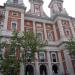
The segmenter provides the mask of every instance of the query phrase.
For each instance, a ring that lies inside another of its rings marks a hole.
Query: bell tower
[[[23,0],[7,0],[6,4],[7,2],[7,5],[13,5],[24,6]]]
[[[31,14],[40,16],[41,14],[41,10],[43,3],[43,1],[41,0],[29,0],[30,4],[30,8]]]
[[[43,0],[29,0],[30,4],[30,12],[29,13],[33,15],[38,16],[46,17],[46,15],[43,10]]]
[[[53,16],[59,14],[67,15],[67,13],[65,9],[64,7],[63,9],[63,0],[51,0],[51,3],[50,1],[49,7],[51,11],[51,16]]]
[[[24,6],[23,0],[7,0],[7,2],[5,4],[5,15],[4,26],[5,24],[4,29],[10,31],[11,31],[15,29],[15,30],[20,31],[24,31],[24,16],[26,9],[25,4]],[[11,19],[11,17],[12,17],[12,18]]]

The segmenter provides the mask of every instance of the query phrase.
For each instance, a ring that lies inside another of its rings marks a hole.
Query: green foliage
[[[67,50],[69,50],[70,54],[75,55],[75,40],[71,38],[72,39],[69,39],[68,43],[67,41],[65,46]]]
[[[16,75],[17,71],[19,71],[20,67],[20,63],[22,62],[25,63],[26,62],[26,58],[31,58],[29,59],[34,60],[35,51],[36,53],[39,49],[40,48],[44,46],[43,42],[38,40],[37,39],[37,38],[34,34],[33,32],[26,32],[20,33],[16,31],[13,31],[12,36],[10,40],[10,43],[9,43],[6,41],[2,43],[2,47],[6,48],[7,50],[7,52],[5,54],[5,59],[3,61],[3,72],[4,70],[3,74],[5,75],[9,75],[11,67],[12,65],[14,70],[12,71],[14,71],[13,74],[14,75]],[[23,48],[22,57],[23,58],[18,58],[20,59],[15,62],[15,52],[16,48],[19,48],[20,49],[19,53],[20,51],[21,53],[21,48]],[[30,51],[30,53],[27,52]],[[22,60],[22,61],[19,60],[23,59]]]
[[[25,49],[30,50],[30,52],[29,57],[34,60],[34,53],[40,48],[44,46],[43,42],[38,40],[37,39],[37,38],[34,34],[33,32],[23,32],[22,41],[22,46],[25,50],[27,50]],[[26,54],[25,58],[27,56]],[[26,51],[25,52],[27,55]]]
[[[15,64],[15,56],[16,58],[15,54],[16,48],[19,47],[19,42],[20,44],[18,36],[18,32],[14,31],[12,34],[12,36],[9,44],[7,41],[3,42],[3,47],[6,49],[5,58],[3,61],[3,75],[11,75],[10,71],[11,72],[13,69],[13,75],[17,75],[16,74],[19,68],[17,67],[21,64],[17,64],[17,61]]]

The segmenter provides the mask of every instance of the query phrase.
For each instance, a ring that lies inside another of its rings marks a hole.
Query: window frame
[[[13,11],[12,14],[14,16],[18,16],[18,15],[17,11]]]
[[[68,28],[64,29],[66,37],[70,37],[71,36],[71,32],[70,29],[66,29]],[[67,33],[68,30],[68,35]]]
[[[39,60],[40,62],[44,62],[46,58],[46,55],[44,51],[43,52],[39,52]]]
[[[53,35],[51,31],[50,31],[47,33],[48,37],[47,35],[48,41],[53,41]],[[50,33],[50,38],[49,36]]]
[[[55,52],[51,52],[51,61],[54,62],[53,59],[54,59],[52,55],[55,54],[56,63],[58,61],[57,58],[57,53]]]
[[[38,16],[42,16],[41,15],[40,5],[36,4],[34,6],[34,11]]]
[[[18,29],[17,28],[17,21],[15,20],[14,19],[11,23],[11,29],[14,30]],[[14,22],[16,25],[15,29],[14,29],[12,25],[13,25]]]
[[[38,40],[43,41],[44,40],[43,36],[43,32],[41,31],[37,31],[36,34]],[[41,34],[41,38],[42,39],[38,38],[37,34],[41,33],[39,34]]]

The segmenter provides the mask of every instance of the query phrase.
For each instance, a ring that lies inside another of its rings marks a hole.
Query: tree
[[[3,44],[4,49],[5,47],[5,53],[3,63],[3,75],[17,75],[18,70],[19,71],[20,64],[19,60],[20,62],[19,55],[17,58],[16,52],[17,48],[19,51],[20,45],[20,40],[19,42],[20,38],[18,36],[18,32],[14,31],[12,34],[12,38],[11,36],[9,44],[6,40]]]
[[[45,45],[42,41],[37,40],[37,38],[34,34],[33,32],[23,32],[23,34],[21,42],[23,44],[21,44],[23,49],[24,49],[23,53],[23,57],[24,65],[25,67],[25,63],[30,62],[30,63],[36,59],[34,59],[35,53],[36,52]]]
[[[2,32],[0,28],[0,75],[2,71],[2,64],[3,60],[2,53],[2,48],[1,50],[2,46],[2,42],[1,39],[2,41],[1,32]]]
[[[20,70],[20,63],[22,63],[23,61],[25,67],[26,62],[32,62],[34,60],[35,52],[37,52],[38,49],[44,46],[43,42],[38,40],[37,39],[37,38],[34,34],[33,32],[24,32],[22,33],[15,31],[12,33],[11,39],[10,37],[10,41],[9,44],[6,40],[3,44],[3,46],[6,50],[5,53],[6,51],[5,55],[5,59],[3,61],[3,72],[4,70],[3,74],[6,75],[12,75],[10,74],[15,75],[17,75],[17,72],[21,71]],[[20,58],[21,47],[23,50],[22,57]],[[16,54],[15,56],[15,53],[18,48],[19,55],[18,53],[18,58]],[[13,71],[12,72],[12,73],[9,72]]]
[[[23,34],[22,41],[22,46],[26,51],[26,49],[30,51],[31,53],[31,54],[30,58],[33,59],[35,54],[36,51],[37,53],[38,49],[42,48],[45,44],[41,41],[37,40],[37,38],[34,34],[33,32],[23,32],[24,36]]]
[[[70,38],[69,41],[67,41],[65,46],[68,51],[69,49],[69,51],[71,55],[75,55],[75,40],[72,38]]]

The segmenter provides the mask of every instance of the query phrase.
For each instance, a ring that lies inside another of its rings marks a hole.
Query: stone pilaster
[[[47,40],[47,36],[46,27],[45,23],[43,23],[44,32],[45,40]]]
[[[65,36],[63,28],[61,21],[62,20],[58,20],[58,24],[60,35],[61,38],[65,38]]]
[[[49,51],[47,51],[47,55],[48,65],[49,70],[48,68],[48,75],[52,75],[52,68],[50,55]]]
[[[35,21],[33,21],[33,31],[36,36],[36,30]]]
[[[62,59],[60,50],[58,53],[58,57],[60,65],[59,67],[60,73],[60,74],[64,74],[64,69]]]
[[[20,65],[20,75],[25,75],[24,72],[24,64],[22,62]]]
[[[75,34],[73,26],[71,21],[69,21],[72,34],[75,39]]]
[[[7,26],[8,20],[8,12],[9,12],[6,8],[5,14],[4,25],[4,29],[7,30]]]
[[[71,59],[68,51],[66,50],[64,50],[64,54],[65,60],[67,67],[67,71],[69,74],[70,75],[74,75],[74,72]]]
[[[24,31],[24,12],[25,11],[21,12],[21,31]]]
[[[55,25],[53,25],[54,33],[56,42],[58,39],[58,38],[56,30]]]
[[[35,73],[36,75],[40,75],[39,67],[38,60],[38,55],[36,51],[35,56],[35,70],[36,68]]]
[[[25,74],[24,69],[25,71],[24,67],[24,63],[22,61],[20,64],[20,75],[25,75],[24,72]],[[24,53],[23,49],[24,50],[25,49],[21,48],[20,57],[20,58],[24,59],[22,57],[22,53]]]

